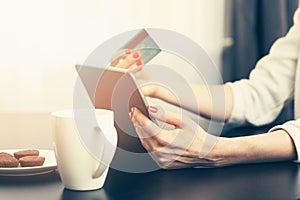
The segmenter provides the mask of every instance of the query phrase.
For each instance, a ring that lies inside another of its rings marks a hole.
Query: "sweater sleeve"
[[[284,130],[289,134],[293,141],[296,149],[297,154],[297,158],[296,162],[300,163],[300,119],[294,121],[290,121],[282,125],[276,126],[272,128],[269,132],[275,131],[278,130]]]
[[[230,119],[228,121],[229,124],[241,124],[247,121],[252,124],[257,126],[266,124],[272,122],[277,117],[287,101],[292,98],[294,94],[295,77],[298,59],[300,52],[300,10],[299,7],[294,16],[294,26],[291,28],[286,36],[277,40],[272,47],[269,54],[260,60],[257,64],[255,68],[251,73],[249,79],[244,79],[231,83],[226,83],[233,89],[233,108]]]

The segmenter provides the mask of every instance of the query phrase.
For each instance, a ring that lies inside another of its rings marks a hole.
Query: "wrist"
[[[213,167],[219,167],[233,164],[234,162],[232,158],[233,154],[232,153],[236,147],[235,148],[236,143],[234,142],[233,138],[230,138],[218,137],[213,147],[209,153],[205,156],[205,159],[209,160],[212,164]]]

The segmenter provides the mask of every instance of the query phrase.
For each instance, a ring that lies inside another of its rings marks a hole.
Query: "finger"
[[[184,126],[190,125],[192,122],[187,118],[186,118],[182,115],[178,114],[168,111],[163,110],[161,107],[157,106],[149,106],[148,109],[149,113],[156,119],[163,122],[173,125],[177,128],[181,128]]]
[[[135,107],[132,107],[130,112],[130,116],[133,123],[139,126],[144,127],[148,126],[152,123],[150,119],[143,114],[140,110]]]
[[[153,142],[156,142],[150,137],[146,137],[148,136],[148,132],[144,132],[146,131],[141,127],[139,126],[135,126],[136,132],[139,138],[142,145],[147,151],[147,152],[151,152],[154,151],[153,147],[153,145],[154,147]]]
[[[116,67],[122,68],[126,68],[127,69],[139,60],[140,60],[140,53],[138,52],[131,52],[129,53],[127,52],[124,57],[120,57],[123,59],[119,60],[119,61],[116,65]]]
[[[116,54],[116,56],[114,56],[111,60],[111,61],[110,65],[115,67],[119,67],[119,68],[123,66],[125,64],[120,64],[124,62],[128,54],[129,56],[132,53],[131,50],[127,49],[127,50],[118,51]]]
[[[128,69],[133,72],[137,72],[142,70],[142,65],[143,67],[144,63],[142,60],[138,60],[133,64],[128,68]]]
[[[154,136],[158,134],[159,134],[162,129],[155,124],[138,109],[133,107],[131,110],[131,112],[129,114],[133,123],[135,127],[140,129],[142,131],[138,131],[141,133],[138,133],[140,138],[146,138]]]

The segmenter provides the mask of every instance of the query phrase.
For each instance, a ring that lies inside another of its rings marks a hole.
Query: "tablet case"
[[[139,91],[138,86],[133,75],[128,71],[117,68],[111,67],[107,69],[89,66],[75,65],[81,80],[86,89],[89,96],[95,107],[95,108],[108,109],[114,111],[115,123],[115,128],[117,129],[118,137],[118,147],[113,162],[116,165],[122,165],[129,169],[135,169],[138,171],[142,171],[144,167],[157,168],[156,164],[141,144],[131,120],[129,116],[130,108],[134,106],[141,110],[146,116],[149,116],[146,103]],[[134,156],[143,152],[143,156]]]

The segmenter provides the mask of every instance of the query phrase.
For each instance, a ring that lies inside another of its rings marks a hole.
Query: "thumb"
[[[150,106],[149,105],[148,110],[150,114],[150,115],[159,121],[160,121],[173,125],[177,128],[181,128],[187,124],[188,123],[188,119],[184,118],[183,115],[174,113],[172,112],[163,110],[160,106]]]

